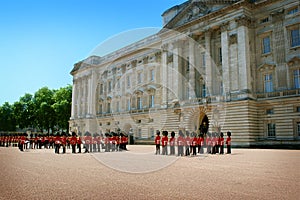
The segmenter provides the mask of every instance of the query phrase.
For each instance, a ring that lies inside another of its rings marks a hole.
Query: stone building
[[[72,112],[70,122],[70,130],[97,132],[115,131],[119,128],[133,135],[139,140],[152,140],[156,130],[165,130],[178,132],[179,129],[191,131],[215,132],[231,130],[232,134],[233,145],[240,146],[293,145],[300,145],[300,4],[298,0],[190,0],[180,5],[174,6],[163,13],[163,27],[158,33],[102,57],[92,56],[75,64],[72,71],[73,83]]]

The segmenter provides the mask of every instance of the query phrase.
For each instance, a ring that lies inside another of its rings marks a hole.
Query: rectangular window
[[[151,71],[150,69],[150,81],[154,81],[155,77],[155,72],[153,68]]]
[[[108,103],[107,106],[107,113],[111,113],[111,103]]]
[[[120,102],[118,102],[120,101],[116,102],[116,112],[120,112]]]
[[[267,109],[266,112],[267,116],[268,115],[274,114],[274,110],[272,109]]]
[[[289,15],[294,14],[298,12],[298,7],[294,7],[296,8],[293,8],[289,10],[288,10],[287,14]]]
[[[293,72],[294,78],[294,86],[297,90],[298,89],[300,88],[300,69],[294,70],[294,74]]]
[[[219,51],[219,62],[221,65],[222,61],[222,48],[220,46]]]
[[[140,127],[138,130],[138,138],[141,138],[142,136],[142,129]]]
[[[300,34],[299,29],[293,29],[295,30],[291,30],[291,47],[293,47],[300,46]]]
[[[103,107],[101,103],[99,106],[99,113],[102,114],[103,112]]]
[[[140,109],[138,110],[142,109],[142,98],[141,97],[137,97],[137,109]]]
[[[150,138],[154,138],[155,137],[154,132],[154,128],[150,128],[149,133]]]
[[[109,81],[108,84],[108,92],[111,92],[112,88],[112,81]]]
[[[297,106],[296,108],[296,112],[300,112],[300,106]]]
[[[202,67],[205,68],[206,66],[206,56],[204,51],[202,54]]]
[[[202,86],[202,97],[206,97],[206,85],[204,83]]]
[[[102,83],[101,85],[100,83],[100,95],[103,95],[103,89],[104,91],[103,87],[104,88]]]
[[[268,35],[266,38],[265,36],[262,40],[263,44],[262,43],[263,47],[262,45],[263,49],[263,54],[270,53],[271,51],[270,37]]]
[[[189,73],[190,69],[190,64],[189,57],[187,57],[186,60],[186,72]]]
[[[120,89],[121,85],[120,87],[121,83],[120,85],[120,79],[118,79],[117,82],[117,89]]]
[[[153,108],[154,106],[154,95],[150,95],[149,104],[149,108]]]
[[[267,132],[268,130],[267,134],[268,132],[268,137],[275,137],[276,135],[276,125],[273,123],[269,123],[267,127],[268,128]]]
[[[273,74],[266,74],[264,78],[264,86],[265,92],[272,92],[273,90],[272,75]]]
[[[142,72],[138,73],[137,78],[138,84],[142,83],[142,73],[140,73]]]
[[[263,24],[263,23],[267,23],[269,21],[269,17],[268,17],[261,19],[260,23]]]
[[[127,78],[127,87],[130,87],[131,83],[130,82],[130,76],[127,76],[126,80]]]
[[[131,109],[131,102],[129,98],[127,101],[127,110],[130,111]]]
[[[300,122],[297,122],[297,136],[300,137]]]

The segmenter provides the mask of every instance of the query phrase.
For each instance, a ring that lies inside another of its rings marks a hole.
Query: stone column
[[[195,70],[196,66],[195,57],[195,45],[196,41],[194,39],[192,35],[190,39],[189,37],[189,98],[192,99],[196,98],[195,89],[196,91],[195,78]]]
[[[238,83],[239,87],[239,90],[251,91],[252,90],[251,83],[251,74],[250,55],[249,34],[249,28],[246,26],[250,26],[251,20],[246,17],[244,17],[237,20],[238,24],[237,32],[238,52],[238,59],[239,79]]]
[[[223,94],[226,95],[230,92],[230,77],[229,58],[229,44],[228,27],[228,23],[224,24],[222,24],[221,29],[221,34],[222,60],[222,68],[223,90]]]
[[[166,108],[167,107],[168,95],[168,91],[167,93],[168,87],[168,44],[163,44],[161,48],[162,48],[162,55],[160,71],[160,79],[162,87],[162,101],[161,103],[162,107]]]
[[[211,33],[212,29],[211,31],[210,29],[205,32],[205,56],[206,62],[205,60],[206,67],[205,65],[206,71],[206,75],[205,79],[206,87],[207,89],[206,94],[210,96],[214,92],[212,91],[213,87],[213,84],[212,79],[213,75],[211,54]]]
[[[182,100],[182,86],[182,73],[181,75],[182,69],[181,71],[182,65],[182,48],[183,42],[182,40],[178,40],[174,42],[173,59],[173,72],[172,70],[173,77],[174,79],[172,80],[173,86],[172,84],[172,89],[175,94],[175,98],[179,100]]]
[[[72,94],[72,100],[71,115],[71,119],[75,119],[75,103],[77,100],[76,87],[77,89],[77,80],[73,79],[73,83]]]

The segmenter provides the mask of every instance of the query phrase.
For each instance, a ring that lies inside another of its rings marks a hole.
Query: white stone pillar
[[[182,52],[183,42],[182,40],[178,40],[174,42],[173,59],[173,72],[172,70],[173,77],[172,84],[173,84],[171,88],[175,94],[175,98],[179,100],[182,100],[183,92],[183,87],[184,87],[182,79],[183,79],[182,74]]]
[[[75,104],[77,100],[76,90],[77,84],[77,82],[74,78],[73,80],[72,95],[72,100],[71,115],[71,119],[74,119],[75,117]]]
[[[196,66],[195,57],[195,45],[196,41],[191,37],[190,39],[189,37],[189,98],[192,99],[196,98],[195,89],[196,91],[195,78],[195,70]]]
[[[213,84],[212,79],[213,75],[211,54],[211,30],[207,30],[205,33],[205,56],[206,62],[205,60],[206,68],[206,75],[205,79],[206,87],[207,89],[206,94],[209,95],[213,94],[212,88],[213,90]]]
[[[229,59],[229,43],[228,28],[228,24],[223,24],[221,27],[221,35],[222,61],[222,71],[223,91],[220,91],[225,95],[229,93],[230,91],[230,78]]]
[[[164,44],[162,47],[162,57],[161,61],[160,76],[161,76],[160,79],[162,87],[162,101],[161,103],[162,107],[167,107],[168,95],[168,91],[167,93],[168,87],[168,44]]]
[[[249,20],[247,18],[243,18],[238,20],[237,38],[238,42],[238,58],[239,78],[239,90],[252,90],[251,85],[251,79],[250,60],[250,55],[249,34],[249,30],[247,26],[249,24]]]

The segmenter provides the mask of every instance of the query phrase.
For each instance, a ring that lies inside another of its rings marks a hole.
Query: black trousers
[[[224,154],[224,145],[220,145],[220,154]]]
[[[178,145],[178,156],[184,156],[183,147],[181,144],[179,147]]]
[[[196,148],[196,146],[192,146],[193,152],[192,156],[193,155],[197,155]]]
[[[185,149],[185,155],[188,156],[190,155],[190,146],[185,146],[186,151]]]
[[[231,145],[227,145],[227,154],[231,154]]]
[[[170,155],[175,155],[175,146],[170,146]]]
[[[160,144],[156,144],[156,154],[160,154]]]
[[[81,153],[81,144],[77,144],[77,148],[79,149],[78,153]]]
[[[75,144],[73,145],[72,146],[72,153],[76,153],[76,144]]]
[[[168,150],[167,146],[163,146],[162,151],[162,155],[168,155]]]
[[[60,144],[55,144],[55,153],[59,154]]]

